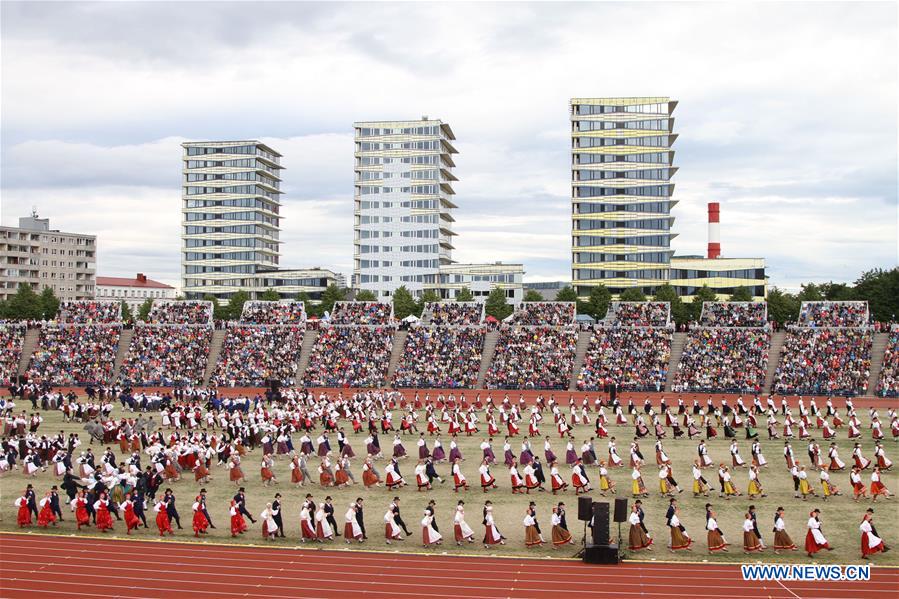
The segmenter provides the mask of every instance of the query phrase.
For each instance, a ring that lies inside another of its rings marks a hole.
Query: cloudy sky
[[[703,254],[706,241],[705,202],[721,201],[723,256],[767,258],[772,284],[792,288],[805,281],[852,280],[864,269],[897,265],[897,7],[895,3],[503,3],[499,4],[171,3],[22,3],[2,2],[2,180],[2,224],[13,224],[33,206],[57,228],[99,235],[98,274],[114,276],[141,272],[176,285],[179,281],[181,140],[262,139],[285,155],[284,266],[324,266],[350,275],[352,268],[353,121],[436,117],[450,123],[457,137],[457,261],[523,261],[529,281],[570,278],[569,97],[667,95],[680,102],[676,112],[676,253]]]

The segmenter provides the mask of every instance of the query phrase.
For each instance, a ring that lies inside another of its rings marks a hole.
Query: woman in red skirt
[[[304,479],[302,471],[300,465],[299,456],[295,454],[292,457],[290,466],[291,472],[291,483],[302,487]]]
[[[96,513],[96,524],[98,529],[102,532],[113,529],[113,524],[111,515],[109,511],[109,507],[110,501],[106,492],[103,492],[94,504],[94,508]]]
[[[52,510],[50,499],[51,493],[47,492],[46,496],[40,500],[40,511],[37,520],[37,525],[46,528],[53,523],[55,527],[56,517]]]
[[[32,525],[31,514],[28,505],[28,500],[24,495],[15,500],[15,504],[18,509],[17,516],[17,523],[20,528]]]
[[[229,463],[229,480],[238,484],[245,481],[245,477],[240,466],[240,457],[236,454],[232,454]]]
[[[486,501],[483,511],[483,524],[485,527],[485,534],[484,541],[485,549],[492,545],[499,544],[505,545],[505,537],[499,532],[494,520],[493,513],[493,507],[491,501]]]
[[[239,534],[243,534],[247,529],[247,525],[242,515],[238,510],[236,501],[231,500],[229,514],[230,512],[231,531],[232,537],[236,537]]]
[[[131,493],[126,493],[124,502],[121,505],[124,511],[124,518],[127,530],[126,534],[130,535],[131,530],[139,528],[140,521],[134,511],[134,505]]]
[[[77,527],[78,531],[83,526],[88,526],[90,522],[90,515],[86,508],[87,502],[84,495],[84,490],[79,491],[74,501],[75,512]]]
[[[201,508],[200,497],[198,496],[192,507],[193,513],[193,519],[192,526],[195,532],[195,537],[199,537],[200,533],[206,534],[209,526],[209,522]]]
[[[820,510],[816,509],[810,512],[810,517],[808,523],[808,530],[805,544],[805,548],[809,557],[821,550],[826,549],[830,551],[834,550],[830,546],[821,529],[821,524],[819,518],[820,514]]]
[[[157,514],[156,519],[156,523],[161,537],[167,532],[171,535],[174,534],[168,515],[165,502],[159,501],[154,506],[154,510]]]
[[[277,481],[273,472],[273,459],[269,453],[263,456],[261,464],[261,476],[264,487],[273,484],[277,484]]]
[[[874,509],[868,508],[860,525],[859,529],[862,534],[861,539],[861,551],[863,559],[869,559],[869,556],[875,553],[886,551],[887,549],[882,539],[876,535],[876,531],[873,526],[872,521]]]

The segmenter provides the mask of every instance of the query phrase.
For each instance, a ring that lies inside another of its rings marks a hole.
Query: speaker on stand
[[[628,517],[628,502],[626,498],[615,498],[614,519],[618,526],[618,546],[621,547],[621,524],[627,521]]]
[[[582,538],[581,548],[575,556],[580,558],[584,557],[587,546],[587,527],[593,516],[593,503],[592,498],[585,496],[580,496],[578,499],[578,519],[584,523],[584,530]]]

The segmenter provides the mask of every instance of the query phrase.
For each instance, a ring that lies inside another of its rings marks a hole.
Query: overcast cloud
[[[352,273],[353,121],[431,117],[450,122],[457,137],[457,261],[523,261],[529,281],[570,278],[569,97],[667,95],[680,102],[676,112],[676,253],[703,254],[706,241],[705,202],[721,201],[723,256],[767,258],[772,284],[793,288],[803,281],[852,280],[864,269],[897,265],[897,8],[895,3],[550,3],[542,4],[128,3],[2,3],[1,222],[12,225],[35,206],[56,228],[99,235],[99,275],[120,276],[140,272],[179,285],[181,141],[260,138],[284,154],[284,266],[321,266]]]

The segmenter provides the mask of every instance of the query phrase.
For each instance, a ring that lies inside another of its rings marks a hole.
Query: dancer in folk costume
[[[551,525],[552,523],[552,543],[553,549],[570,544],[575,544],[570,532],[567,527],[565,509],[565,504],[561,502],[552,508]]]
[[[820,519],[820,510],[816,508],[810,513],[810,517],[807,524],[808,530],[805,543],[805,547],[808,557],[811,557],[820,550],[825,549],[832,552],[833,548],[829,544],[822,531]]]
[[[767,497],[759,477],[759,468],[753,464],[750,468],[748,474],[749,480],[748,491],[747,493],[751,499],[758,497]]]
[[[469,543],[474,543],[474,532],[465,520],[464,505],[464,501],[459,500],[454,515],[454,537],[457,545],[462,545],[463,541],[467,541]]]
[[[877,441],[875,445],[874,456],[875,461],[881,472],[888,471],[892,468],[893,463],[886,455],[883,447],[881,441]]]
[[[321,543],[325,540],[333,540],[335,535],[335,531],[328,520],[324,502],[319,503],[314,516],[316,528],[316,537]]]
[[[545,542],[538,531],[535,515],[535,512],[529,507],[523,520],[523,524],[525,528],[525,546],[528,548],[542,546]]]
[[[195,537],[199,537],[199,534],[206,534],[209,526],[209,522],[202,508],[201,498],[198,496],[192,505],[193,517],[192,526],[195,533]]]
[[[561,476],[559,472],[558,467],[554,460],[550,465],[551,480],[552,492],[554,495],[558,492],[563,491],[568,487],[568,485]]]
[[[485,535],[484,539],[485,549],[492,545],[498,544],[505,545],[505,537],[501,534],[496,526],[493,514],[493,509],[492,502],[486,501],[483,510],[483,524],[485,527]]]
[[[480,481],[483,492],[486,493],[490,488],[495,489],[497,488],[495,479],[490,472],[487,457],[482,462],[479,468]]]
[[[884,552],[889,550],[882,538],[878,536],[877,532],[873,524],[873,508],[868,508],[859,527],[861,534],[861,551],[863,559],[870,559],[870,555],[880,552]]]
[[[669,507],[666,516],[666,522],[670,532],[670,543],[669,548],[671,552],[682,550],[691,550],[692,540],[679,519],[680,511],[675,498],[669,499]]]
[[[882,496],[886,499],[890,499],[892,494],[888,488],[882,482],[880,469],[875,465],[871,474],[871,479],[870,490],[872,498],[872,501],[876,502],[878,497]]]
[[[384,518],[386,543],[390,545],[392,541],[399,541],[403,540],[402,530],[396,520],[396,514],[391,506],[385,514]]]
[[[72,508],[75,512],[77,530],[80,530],[82,526],[88,526],[90,523],[90,515],[87,509],[87,501],[83,490],[79,490],[77,495],[72,504]]]
[[[831,496],[836,496],[842,494],[836,485],[831,482],[828,470],[828,465],[823,465],[819,475],[822,487],[822,498],[826,501]]]
[[[229,480],[238,484],[245,481],[245,477],[240,464],[241,461],[239,455],[235,452],[230,456],[228,465],[229,469]]]
[[[260,513],[261,529],[262,538],[268,541],[274,541],[278,532],[278,528],[273,516],[272,503],[267,503],[266,508]]]
[[[261,479],[264,487],[273,484],[277,484],[277,480],[273,471],[273,458],[271,454],[267,454],[262,457],[260,472],[261,472]]]
[[[105,533],[108,530],[114,529],[110,510],[110,500],[107,493],[104,491],[93,505],[96,513],[96,523],[98,530]]]
[[[124,512],[124,518],[126,525],[126,534],[130,535],[132,529],[137,529],[140,525],[141,521],[135,512],[135,504],[130,492],[125,495],[125,499],[121,506]],[[139,497],[136,501],[143,501]]]
[[[424,547],[429,547],[433,545],[440,545],[442,542],[442,536],[436,528],[435,517],[434,518],[433,508],[424,510],[424,515],[421,521],[422,531],[422,542]]]
[[[572,467],[572,485],[575,489],[577,495],[589,492],[592,488],[584,466],[580,458],[577,458],[575,463]]]
[[[307,500],[304,502],[300,512],[301,536],[301,542],[312,541],[319,541],[316,532],[316,526],[314,520],[314,502],[311,501],[311,496],[307,496]]]
[[[46,528],[51,524],[55,526],[57,518],[53,512],[51,497],[51,492],[48,491],[45,496],[39,501],[40,510],[37,519],[37,525],[40,527]]]
[[[632,471],[631,478],[632,476],[632,493],[633,497],[648,497],[649,495],[642,478],[639,465],[635,465]]]
[[[229,511],[231,536],[235,537],[239,534],[243,534],[247,529],[247,525],[237,505],[236,501],[232,499],[230,503]]]
[[[349,504],[348,510],[345,514],[345,522],[344,535],[346,543],[348,544],[355,540],[361,543],[364,541],[364,535],[359,523],[358,514],[358,510],[361,509],[357,501]]]
[[[156,512],[156,522],[160,535],[163,536],[167,531],[170,535],[174,535],[174,533],[168,514],[166,502],[161,499],[154,504],[154,512]]]
[[[787,532],[785,522],[783,516],[785,511],[783,507],[778,507],[774,517],[774,525],[773,529],[774,535],[774,542],[773,546],[775,554],[779,554],[781,550],[789,550],[794,551],[799,550]]]
[[[710,554],[717,551],[727,552],[727,548],[728,544],[717,523],[717,518],[716,514],[711,508],[711,504],[706,504],[707,537],[708,551]]]
[[[304,486],[305,482],[303,473],[300,464],[300,458],[295,452],[291,458],[290,466],[291,476],[291,483],[299,487]]]
[[[600,495],[605,496],[605,492],[609,491],[613,494],[617,494],[615,483],[611,478],[605,461],[601,460],[599,463],[599,487]]]
[[[762,551],[764,548],[761,541],[755,530],[755,522],[749,513],[744,514],[743,532],[743,547],[744,553],[748,553]]]
[[[453,477],[454,485],[454,492],[458,492],[461,487],[466,491],[470,490],[466,478],[462,472],[460,461],[457,457],[453,462],[451,469],[451,473]]]
[[[709,497],[709,486],[701,471],[700,462],[698,459],[694,461],[692,468],[692,473],[694,481],[693,486],[693,494],[695,498],[702,495]]]
[[[629,548],[634,551],[645,549],[651,550],[651,546],[653,541],[648,535],[643,526],[640,517],[639,508],[636,504],[632,506],[632,511],[629,517],[628,521],[630,525],[629,530]]]

